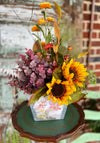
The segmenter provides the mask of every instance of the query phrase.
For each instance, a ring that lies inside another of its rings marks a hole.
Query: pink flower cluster
[[[19,88],[25,92],[29,94],[33,93],[35,91],[43,86],[48,82],[51,80],[52,76],[53,64],[48,61],[49,60],[44,58],[39,54],[34,54],[32,50],[31,49],[26,52],[26,55],[24,55],[20,54],[21,60],[20,60],[17,62],[19,67],[18,70],[19,68],[18,72],[19,76],[17,77],[13,77],[11,81],[8,83],[12,86],[17,86],[15,87]]]

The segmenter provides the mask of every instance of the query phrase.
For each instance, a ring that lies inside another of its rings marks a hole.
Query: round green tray
[[[18,132],[19,132],[22,137],[26,137],[32,140],[38,141],[41,142],[45,141],[50,142],[54,142],[58,141],[62,139],[68,138],[74,134],[81,128],[84,126],[84,114],[82,109],[79,105],[75,103],[68,106],[66,113],[65,118],[61,120],[41,121],[34,121],[34,119],[33,119],[30,107],[27,105],[27,101],[26,101],[21,104],[22,105],[17,106],[15,110],[13,111],[11,115],[12,117],[12,121],[13,125]]]

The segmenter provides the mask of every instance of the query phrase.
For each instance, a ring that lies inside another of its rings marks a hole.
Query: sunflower
[[[68,64],[64,62],[62,68],[62,70],[64,78],[68,80],[71,84],[75,84],[80,87],[83,87],[83,83],[81,83],[85,81],[85,77],[89,74],[86,72],[87,68],[85,68],[83,64],[80,64],[80,62],[76,62],[75,60],[75,63],[73,59],[72,58]]]
[[[46,8],[44,9],[49,8],[50,9],[51,8],[51,4],[48,2],[43,2],[45,3],[40,3],[40,8],[42,9]]]
[[[40,31],[40,29],[35,25],[33,26],[32,26],[31,30],[32,32],[36,31]]]
[[[50,17],[47,17],[47,21],[52,21],[50,22],[54,21],[54,18]]]
[[[38,20],[38,24],[43,24],[47,22],[42,18]]]
[[[48,98],[49,101],[51,98],[54,103],[56,102],[60,105],[66,104],[67,106],[68,104],[68,100],[72,100],[71,99],[70,95],[73,94],[73,89],[70,85],[68,81],[62,81],[58,79],[57,81],[53,76],[51,83],[48,83],[46,84],[48,88],[47,95],[50,95]]]

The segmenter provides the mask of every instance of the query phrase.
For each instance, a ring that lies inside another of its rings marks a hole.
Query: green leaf
[[[54,70],[52,76],[53,77],[55,77],[55,79],[61,79],[62,77],[62,70],[60,66]]]
[[[47,96],[46,91],[47,91],[47,87],[45,86],[35,92],[31,97],[28,103],[28,105],[35,103],[37,101],[38,101],[41,96],[45,96],[43,97]]]
[[[83,98],[86,94],[81,92],[82,91],[78,91],[73,94],[69,96],[73,99],[72,100],[68,100],[68,104],[70,104],[78,101]]]
[[[49,31],[47,36],[46,37],[46,44],[50,43],[52,37],[51,36],[51,32]]]
[[[42,40],[34,33],[31,34],[34,35],[38,40]]]
[[[58,64],[62,64],[64,61],[64,56],[60,53],[58,53]]]
[[[43,14],[44,18],[45,22],[46,20],[46,15],[45,11],[40,12]]]
[[[44,32],[42,28],[37,24],[36,25],[40,30],[43,34],[44,37]]]

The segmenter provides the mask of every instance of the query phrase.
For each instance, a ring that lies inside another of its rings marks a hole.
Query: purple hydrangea
[[[21,59],[17,62],[19,67],[19,78],[13,77],[11,82],[10,80],[9,84],[12,86],[17,86],[15,87],[22,89],[20,90],[24,90],[24,92],[26,92],[30,94],[43,86],[48,82],[50,81],[52,76],[53,64],[49,62],[49,59],[47,59],[51,56],[49,55],[48,54],[46,59],[42,57],[43,56],[39,54],[41,53],[37,53],[33,54],[35,53],[30,49],[26,52],[26,55],[20,55],[21,57]]]
[[[33,68],[32,69],[36,67],[36,65],[37,65],[35,60],[33,60],[31,61],[29,66],[31,67],[29,68]]]
[[[24,72],[26,76],[30,75],[32,72],[31,68],[30,70],[28,66],[23,66]]]
[[[44,84],[44,79],[40,78],[41,79],[38,79],[36,83],[36,87],[39,88],[43,86]]]

